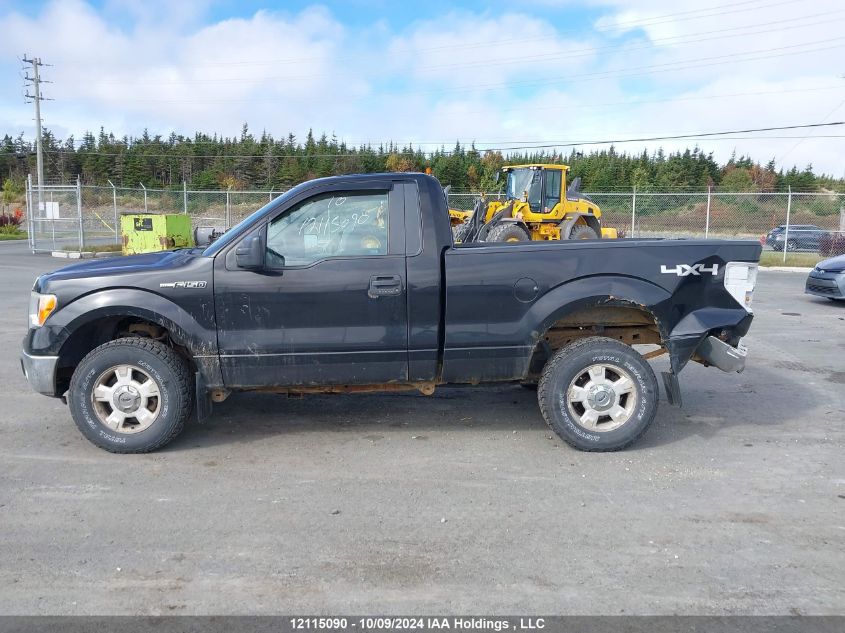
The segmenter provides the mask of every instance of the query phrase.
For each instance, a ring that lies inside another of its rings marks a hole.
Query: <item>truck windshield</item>
[[[529,205],[533,208],[538,208],[540,204],[541,192],[541,172],[538,170],[526,169],[515,169],[508,172],[507,189],[507,199],[522,200],[525,192],[527,192]]]
[[[299,191],[299,187],[294,187],[283,194],[264,205],[230,228],[219,238],[207,247],[203,252],[203,256],[214,256],[233,240],[238,237],[241,232],[241,228],[250,224],[258,217],[266,213],[268,208],[278,206],[284,203],[285,200],[294,195]]]

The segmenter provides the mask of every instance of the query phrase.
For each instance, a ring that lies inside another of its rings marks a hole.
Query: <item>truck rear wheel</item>
[[[179,434],[192,410],[193,392],[189,369],[185,360],[171,348],[160,342],[144,338],[134,337],[114,340],[95,348],[79,364],[72,377],[68,397],[69,407],[75,423],[88,440],[107,451],[118,453],[139,453],[152,451],[165,445]]]
[[[517,242],[530,241],[530,237],[526,231],[518,224],[508,223],[501,223],[492,228],[488,234],[486,242]]]
[[[607,337],[588,337],[574,342],[558,350],[543,370],[538,389],[538,400],[543,417],[552,429],[565,441],[577,449],[587,451],[614,451],[627,447],[644,434],[654,419],[657,409],[659,391],[653,370],[641,355],[629,346]]]

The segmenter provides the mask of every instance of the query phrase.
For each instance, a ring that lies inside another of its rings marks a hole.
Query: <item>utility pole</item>
[[[49,83],[40,78],[39,68],[44,65],[40,58],[27,58],[25,55],[22,59],[24,64],[29,64],[32,71],[32,76],[30,76],[28,71],[24,79],[32,86],[33,94],[30,94],[27,86],[26,98],[35,104],[36,144],[37,174],[38,200],[38,208],[40,211],[43,207],[43,198],[42,189],[44,182],[43,151],[42,140],[42,122],[40,108],[40,102],[47,99],[41,95],[41,82]]]

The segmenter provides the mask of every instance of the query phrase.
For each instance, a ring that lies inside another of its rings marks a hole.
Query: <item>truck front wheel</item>
[[[152,451],[165,445],[179,434],[192,410],[193,392],[189,369],[185,360],[170,347],[158,341],[137,337],[114,340],[97,347],[84,358],[75,370],[71,380],[68,401],[73,419],[85,437],[100,448],[117,453],[139,453]]]
[[[607,337],[588,337],[574,342],[558,350],[543,370],[538,388],[538,400],[543,417],[552,429],[565,441],[577,449],[588,451],[614,451],[627,447],[644,434],[654,419],[657,409],[659,391],[653,370],[641,355],[629,346]]]

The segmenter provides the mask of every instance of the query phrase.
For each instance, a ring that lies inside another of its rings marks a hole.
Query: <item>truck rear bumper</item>
[[[41,394],[56,397],[55,379],[56,369],[58,362],[58,356],[33,356],[22,350],[21,355],[21,364],[23,372],[33,390]]]
[[[744,371],[747,352],[746,347],[740,342],[736,348],[713,336],[707,336],[701,343],[696,351],[697,356],[704,360],[709,365],[713,365],[726,372],[735,372],[739,373]]]

